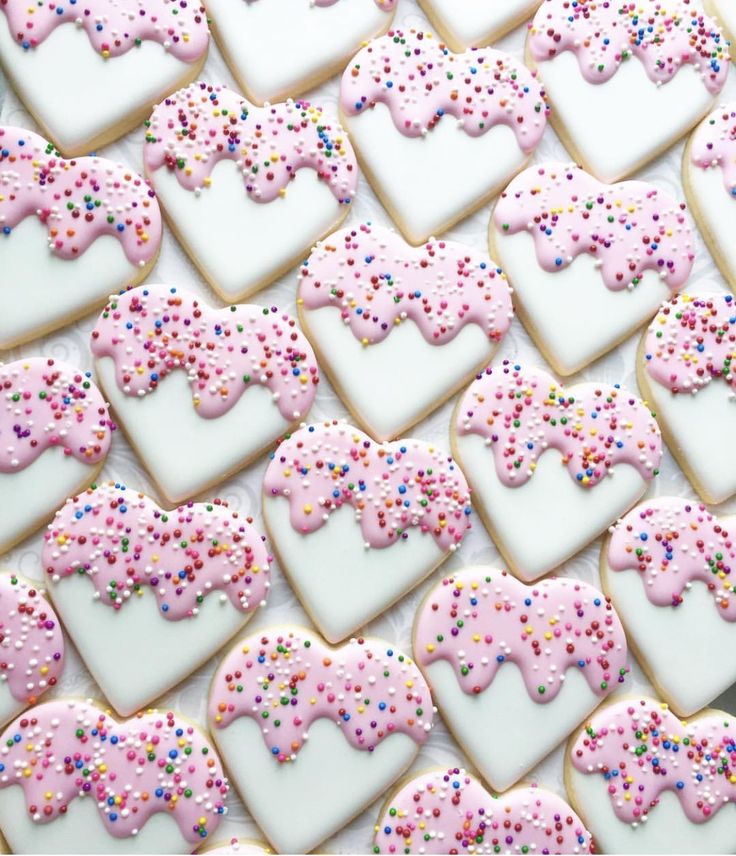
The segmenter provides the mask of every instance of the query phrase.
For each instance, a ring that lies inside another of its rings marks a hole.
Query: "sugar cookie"
[[[222,843],[215,842],[212,846],[207,846],[196,851],[198,855],[206,853],[210,856],[234,856],[234,854],[239,854],[239,856],[261,856],[274,853],[266,843],[250,839],[232,837],[229,841]]]
[[[491,44],[522,23],[534,13],[541,0],[505,0],[501,3],[484,0],[418,0],[419,4],[451,50],[458,52],[472,46],[478,47]]]
[[[364,224],[337,231],[315,247],[300,269],[298,303],[301,324],[320,357],[320,362],[358,422],[377,440],[396,438],[442,404],[490,361],[513,318],[510,288],[502,271],[485,255],[452,241],[431,241],[415,250],[396,233],[383,227]]]
[[[380,444],[349,424],[338,420],[305,426],[286,438],[273,453],[263,482],[263,515],[274,552],[310,617],[329,641],[336,642],[345,638],[389,607],[458,549],[470,525],[470,492],[464,476],[453,459],[430,443],[409,438]]]

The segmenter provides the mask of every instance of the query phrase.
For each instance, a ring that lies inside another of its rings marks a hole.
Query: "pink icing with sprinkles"
[[[429,443],[411,439],[378,443],[358,429],[339,420],[304,426],[285,438],[273,454],[264,477],[265,497],[284,497],[289,501],[291,526],[298,532],[308,535],[324,526],[332,513],[346,504],[352,506],[368,547],[383,548],[411,537],[411,532],[430,535],[443,551],[456,550],[470,526],[470,492],[464,476],[452,458]]]
[[[574,164],[547,163],[528,168],[515,178],[503,193],[495,208],[494,223],[501,234],[516,234],[525,231],[533,237],[538,264],[547,272],[563,270],[581,254],[587,253],[594,257],[605,286],[614,291],[636,287],[647,270],[655,271],[673,292],[682,287],[690,274],[695,256],[693,235],[682,203],[647,182],[627,181],[611,185],[603,184]]]
[[[172,621],[196,617],[205,598],[219,591],[239,612],[252,612],[265,602],[270,586],[270,557],[263,538],[248,519],[229,509],[225,503],[188,503],[172,511],[164,511],[150,498],[111,481],[68,500],[58,512],[46,532],[42,560],[50,585],[61,585],[70,576],[83,574],[90,579],[101,602],[117,610],[124,608],[127,601],[149,589],[157,599],[160,616]]]
[[[668,83],[685,64],[697,69],[708,92],[716,95],[726,83],[730,60],[727,41],[716,21],[705,14],[690,0],[678,0],[665,4],[657,0],[639,0],[623,3],[612,0],[544,0],[530,25],[528,47],[531,57],[537,63],[548,61],[566,51],[573,51],[577,57],[581,75],[590,83],[603,83],[610,80],[624,62],[636,57],[651,81],[658,84]]]
[[[491,685],[499,669],[508,661],[519,668],[531,700],[540,703],[551,702],[563,688],[567,669],[579,669],[593,692],[602,697],[617,689],[627,673],[627,646],[623,627],[609,599],[585,582],[564,578],[549,578],[527,586],[504,571],[470,569],[446,578],[432,591],[419,612],[415,628],[415,656],[420,668],[441,660],[451,664],[461,689],[468,695],[479,695]]]
[[[736,197],[736,104],[732,102],[716,109],[698,126],[692,136],[690,146],[690,155],[691,163],[703,169],[720,168],[725,190],[732,197]]]
[[[642,401],[617,384],[589,383],[577,384],[568,395],[562,384],[544,370],[536,368],[527,370],[505,359],[501,364],[488,367],[470,386],[459,404],[456,426],[458,436],[474,434],[482,436],[493,455],[498,479],[508,487],[523,485],[532,477],[540,456],[550,449],[559,451],[571,477],[584,487],[592,488],[610,474],[616,465],[627,464],[637,469],[647,482],[657,475],[662,453],[661,433],[655,419]]]
[[[96,358],[110,357],[114,360],[118,386],[127,395],[139,397],[153,393],[173,370],[185,371],[190,383],[193,405],[202,418],[217,418],[228,412],[250,386],[265,386],[271,391],[275,405],[285,419],[292,421],[307,413],[314,399],[319,378],[317,363],[310,345],[292,318],[274,307],[266,308],[243,304],[217,309],[211,308],[192,293],[160,284],[146,285],[129,290],[112,299],[102,312],[92,333],[91,348]]]
[[[725,525],[701,503],[673,497],[662,497],[641,504],[617,522],[609,543],[607,561],[612,571],[638,570],[649,602],[661,607],[676,607],[684,603],[693,582],[704,582],[713,598],[717,614],[726,621],[736,621],[736,544]]]
[[[84,29],[93,49],[105,59],[121,56],[144,41],[156,41],[176,58],[184,62],[194,62],[203,56],[208,46],[209,34],[206,14],[203,6],[191,0],[35,0],[31,3],[14,0],[0,0],[0,12],[4,12],[11,35],[24,50],[38,48],[60,25],[71,24]]]
[[[226,809],[225,802],[229,788],[216,751],[204,734],[176,713],[150,710],[120,724],[110,714],[89,701],[59,700],[45,703],[16,719],[3,733],[0,751],[0,787],[21,786],[24,792],[29,818],[43,825],[64,816],[73,798],[94,800],[107,832],[114,838],[127,838],[136,834],[154,814],[164,812],[176,822],[183,837],[196,848],[216,830]]]
[[[25,129],[0,126],[0,241],[12,239],[12,230],[27,217],[36,216],[47,228],[49,249],[58,257],[69,260],[79,257],[101,236],[112,236],[117,239],[131,264],[142,267],[153,260],[161,242],[162,228],[161,214],[155,194],[147,181],[129,168],[97,156],[66,160],[59,155],[53,145],[38,135]]]
[[[253,106],[237,93],[224,87],[198,82],[169,96],[156,107],[147,125],[144,161],[149,175],[164,167],[174,172],[181,186],[188,190],[200,192],[211,184],[213,169],[222,160],[234,160],[241,168],[247,194],[253,201],[267,203],[285,195],[289,184],[301,169],[313,169],[340,203],[349,204],[357,191],[358,170],[355,155],[345,132],[319,108],[304,101],[288,101],[262,107]]]
[[[419,137],[432,130],[445,115],[453,116],[469,136],[480,136],[496,125],[506,125],[513,131],[520,149],[528,154],[536,148],[545,129],[548,113],[545,94],[534,73],[509,54],[487,47],[455,54],[429,33],[396,30],[372,41],[357,54],[344,72],[341,84],[340,103],[345,115],[354,116],[380,102],[388,108],[397,130],[406,136]]]
[[[381,342],[399,325],[407,320],[414,321],[427,343],[441,345],[453,340],[466,324],[479,325],[493,343],[499,342],[514,319],[510,288],[503,273],[487,256],[455,242],[431,240],[419,248],[412,247],[391,229],[365,224],[336,232],[316,246],[300,270],[299,299],[305,309],[314,310],[329,306],[335,306],[356,338],[366,344]]]
[[[43,693],[56,685],[63,669],[64,659],[64,640],[58,618],[54,610],[37,584],[18,578],[14,573],[0,574],[0,680],[5,683],[13,698],[20,702],[35,704]]]
[[[534,785],[516,788],[500,796],[489,794],[479,781],[459,767],[446,770],[431,770],[415,776],[394,794],[376,823],[373,853],[385,854],[421,853],[426,854],[470,854],[487,853],[510,854],[584,854],[593,852],[591,836],[570,806],[557,795]]]
[[[238,643],[224,659],[213,680],[209,703],[209,720],[214,729],[226,728],[239,717],[248,716],[260,724],[264,741],[277,763],[295,762],[311,725],[318,719],[326,718],[335,722],[353,749],[372,751],[383,740],[394,733],[403,733],[419,745],[424,743],[432,727],[433,707],[428,686],[413,661],[388,643],[378,639],[355,638],[339,648],[331,648],[315,633],[300,627],[284,627],[253,635]]]
[[[687,818],[697,824],[706,822],[725,805],[736,801],[736,725],[727,714],[717,711],[706,712],[685,723],[668,710],[667,706],[649,697],[635,700],[623,699],[605,707],[595,714],[578,737],[571,750],[571,762],[579,773],[602,776],[615,814],[624,823],[637,824],[656,808],[663,793],[669,791],[676,795]]]
[[[736,378],[732,370],[732,363],[736,350],[736,305],[732,294],[715,293],[681,294],[664,304],[648,329],[645,344],[645,368],[650,377],[674,393],[694,394],[714,380],[722,380],[731,388]]]
[[[111,420],[106,402],[92,380],[91,372],[79,370],[63,362],[37,357],[0,364],[0,473],[14,473],[26,468],[48,449],[61,448],[63,453],[91,466],[99,464],[108,454],[115,425]]]

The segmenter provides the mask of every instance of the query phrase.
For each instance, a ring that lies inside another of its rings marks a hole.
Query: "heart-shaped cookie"
[[[126,433],[164,496],[172,503],[194,496],[248,464],[285,432],[299,424],[313,403],[319,376],[312,349],[292,318],[275,308],[241,305],[214,310],[192,293],[161,285],[144,285],[112,298],[92,331],[91,348],[96,360],[96,372]]]
[[[429,33],[397,30],[371,42],[356,55],[343,74],[340,95],[341,116],[373,187],[408,241],[418,244],[443,231],[489,201],[525,163],[540,141],[548,119],[545,95],[534,74],[511,55],[490,48],[474,49],[455,55]]]
[[[197,2],[184,3],[172,0],[85,0],[83,8],[74,1],[62,4],[51,2],[36,4],[9,2],[0,4],[0,62],[15,89],[46,134],[68,158],[102,147],[145,120],[153,103],[197,77],[206,59],[209,37],[205,8]]]
[[[398,788],[387,800],[376,822],[373,852],[383,854],[475,854],[479,853],[512,854],[585,854],[593,852],[591,836],[570,806],[556,794],[533,785],[519,787],[501,796],[490,794],[480,782],[460,767],[446,769],[437,768],[420,773]]]
[[[125,722],[117,722],[110,713],[92,702],[75,699],[58,699],[41,705],[12,722],[2,734],[2,765],[0,769],[0,828],[13,852],[30,853],[187,854],[215,833],[226,810],[225,802],[229,788],[216,749],[202,731],[176,712],[151,709]]]
[[[4,497],[0,519],[0,555],[47,521],[67,496],[78,492],[95,480],[109,451],[112,433],[115,429],[104,398],[91,379],[91,374],[56,360],[34,357],[0,365],[0,496]]]
[[[730,63],[727,41],[716,22],[704,14],[695,1],[677,0],[665,6],[657,0],[641,0],[636,5],[580,0],[571,7],[567,0],[544,0],[530,27],[527,43],[527,58],[536,68],[553,107],[552,122],[573,158],[602,181],[615,182],[640,168],[676,141],[706,114],[726,82]]]
[[[522,367],[506,360],[481,373],[459,400],[451,427],[453,452],[473,488],[474,503],[505,560],[520,578],[530,582],[563,563],[602,533],[643,495],[657,472],[663,449],[658,424],[642,401],[617,384],[588,382],[565,388],[543,369]]]
[[[736,682],[736,665],[727,658],[711,659],[715,652],[732,650],[736,642],[736,548],[731,533],[735,517],[717,519],[699,502],[673,497],[660,497],[642,502],[616,524],[601,551],[600,566],[602,585],[619,611],[639,660],[659,693],[680,715],[688,716],[700,710]]]
[[[513,318],[510,288],[501,270],[486,256],[455,242],[432,241],[415,250],[392,230],[367,224],[341,230],[317,245],[300,269],[298,300],[300,321],[331,380],[359,423],[378,440],[396,438],[439,406],[489,362]]]
[[[260,828],[279,853],[307,853],[347,823],[395,782],[412,762],[432,727],[433,711],[429,689],[413,661],[388,642],[377,639],[354,639],[338,649],[327,646],[317,634],[299,626],[266,629],[238,642],[226,656],[212,681],[209,699],[209,722],[212,735],[226,762],[231,779]],[[288,806],[289,822],[284,822],[284,806]]]
[[[719,503],[736,492],[736,449],[731,441],[736,423],[736,397],[732,388],[736,378],[730,367],[736,350],[736,306],[733,295],[713,292],[681,293],[663,305],[642,338],[637,360],[637,375],[640,388],[655,411],[669,448],[698,493],[706,502]]]
[[[527,587],[505,571],[472,567],[445,579],[428,593],[416,616],[413,645],[415,658],[429,684],[442,717],[481,775],[499,792],[515,784],[575,729],[607,695],[619,687],[627,672],[627,646],[623,627],[610,601],[588,583],[565,578],[548,578]]]
[[[38,584],[9,573],[0,573],[0,725],[4,725],[24,709],[35,704],[46,691],[56,685],[63,669],[64,661],[64,640],[57,615]]]
[[[730,714],[716,710],[704,710],[686,723],[680,721],[662,702],[646,698],[622,698],[603,706],[570,742],[565,761],[565,784],[570,800],[594,836],[598,848],[604,853],[704,853],[723,854],[736,852],[736,825],[734,821],[736,746],[736,721]]]
[[[736,228],[736,103],[732,102],[721,106],[708,115],[693,133],[684,152],[682,172],[683,184],[690,207],[708,247],[722,274],[733,290],[736,290],[736,247],[733,240],[733,235]]]
[[[540,0],[507,0],[503,3],[489,3],[485,0],[418,0],[419,4],[451,50],[459,52],[471,46],[477,47],[493,43],[531,16],[539,4]]]
[[[63,326],[104,302],[111,293],[145,278],[155,263],[161,240],[162,228],[160,210],[152,188],[141,176],[123,165],[95,156],[64,160],[47,140],[28,130],[12,127],[0,127],[0,292],[5,296],[0,321],[0,348],[9,348]]]
[[[220,503],[188,503],[168,513],[146,496],[111,481],[67,501],[47,529],[42,559],[51,597],[81,657],[115,710],[125,716],[143,708],[197,669],[249,621],[256,609],[266,601],[270,585],[270,558],[263,539],[249,521]]]
[[[224,301],[238,302],[264,287],[301,260],[313,243],[337,227],[346,215],[357,187],[358,173],[354,152],[343,129],[309,102],[291,101],[256,108],[231,89],[199,82],[169,96],[156,107],[147,125],[144,159],[146,173],[155,188],[173,231],[204,277]]]
[[[240,88],[253,103],[262,104],[296,96],[313,88],[343,70],[347,61],[365,42],[387,30],[393,18],[397,0],[298,0],[289,4],[287,11],[280,0],[209,0],[207,7],[216,39]]]
[[[500,263],[513,285],[516,305],[527,329],[557,373],[568,376],[609,351],[653,316],[661,302],[683,287],[690,273],[695,253],[694,238],[682,203],[648,183],[635,180],[607,186],[573,164],[549,163],[531,166],[514,179],[497,202],[490,226],[491,253]]]
[[[342,640],[383,612],[458,549],[469,526],[470,493],[463,474],[452,458],[428,442],[410,439],[380,444],[345,422],[336,421],[304,426],[285,439],[275,451],[263,480],[263,515],[276,556],[308,613],[323,635],[332,642]]]

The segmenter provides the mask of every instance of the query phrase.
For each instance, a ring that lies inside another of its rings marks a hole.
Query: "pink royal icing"
[[[328,718],[340,728],[350,746],[357,750],[372,751],[384,739],[394,733],[403,733],[420,745],[424,743],[432,727],[433,709],[429,688],[413,661],[388,643],[377,639],[356,638],[338,648],[330,648],[317,634],[300,627],[284,627],[254,634],[238,643],[224,659],[213,680],[209,703],[210,726],[218,729],[225,728],[245,715],[259,722],[265,743],[278,763],[295,761],[311,726],[317,719]]]
[[[192,293],[160,284],[148,284],[127,291],[112,299],[102,312],[92,333],[91,348],[95,358],[111,357],[114,361],[118,386],[127,395],[138,397],[153,393],[172,371],[181,370],[187,373],[195,409],[202,418],[219,418],[238,402],[245,391],[253,385],[268,387],[282,416],[290,422],[307,413],[314,399],[319,378],[318,367],[311,347],[292,318],[277,309],[241,304],[219,309],[212,308]]]
[[[340,105],[346,115],[353,116],[381,101],[388,108],[397,130],[408,137],[419,137],[430,131],[446,114],[453,116],[469,136],[480,136],[496,125],[506,125],[513,131],[520,149],[528,154],[536,148],[545,129],[548,113],[545,94],[534,73],[507,53],[486,47],[455,54],[429,33],[394,30],[372,41],[357,54],[344,72],[341,84]]]
[[[684,603],[693,583],[697,581],[705,584],[713,598],[719,615],[726,621],[736,621],[736,543],[721,521],[699,502],[672,497],[662,497],[642,503],[617,522],[608,546],[607,561],[612,571],[638,570],[649,602],[661,607],[676,607]]]
[[[647,372],[651,378],[674,393],[693,394],[715,380],[721,380],[732,387],[736,379],[731,364],[736,353],[736,305],[732,294],[715,293],[681,294],[664,304],[648,329],[645,342],[645,364]]]
[[[583,487],[592,488],[610,474],[616,465],[626,464],[636,468],[644,479],[651,480],[657,473],[662,454],[661,434],[655,419],[642,401],[618,385],[591,382],[576,385],[569,395],[562,384],[544,370],[536,368],[527,370],[505,359],[501,364],[488,367],[470,386],[459,404],[456,426],[458,436],[477,434],[484,438],[493,455],[498,479],[508,487],[523,485],[532,477],[540,456],[550,449],[559,451],[571,477]]]
[[[161,241],[162,220],[155,194],[147,181],[126,166],[99,157],[83,157],[66,160],[43,137],[24,129],[7,126],[0,128],[0,233],[0,241],[12,238],[12,230],[24,219],[34,215],[47,227],[49,248],[56,256],[68,260],[79,258],[100,236],[114,236],[132,265],[143,266],[154,259]]]
[[[184,62],[195,62],[207,51],[209,34],[205,10],[198,2],[190,0],[36,0],[32,3],[24,3],[17,0],[0,0],[0,12],[4,12],[11,35],[24,50],[37,49],[60,25],[71,24],[84,29],[93,49],[105,59],[120,56],[145,41],[156,41],[176,58]]]
[[[300,270],[299,301],[308,310],[334,306],[357,339],[367,345],[383,341],[394,328],[406,320],[414,321],[427,343],[443,345],[452,340],[469,322],[480,326],[493,343],[499,342],[514,319],[510,288],[503,273],[487,256],[455,242],[431,240],[419,248],[412,247],[391,229],[365,224],[336,232],[316,246]]]
[[[262,536],[255,530],[251,521],[228,509],[225,503],[188,503],[172,511],[164,511],[150,498],[111,481],[68,500],[57,513],[46,533],[42,559],[50,585],[60,585],[69,576],[83,574],[90,579],[101,602],[118,610],[135,595],[142,596],[147,588],[155,595],[162,617],[173,621],[196,616],[205,597],[221,591],[240,612],[252,612],[265,602],[270,586],[270,558]]]
[[[107,832],[114,838],[127,838],[137,834],[154,814],[165,813],[177,823],[181,834],[194,848],[217,829],[225,809],[228,786],[218,755],[209,740],[178,713],[150,710],[120,724],[107,712],[88,701],[62,699],[48,702],[17,718],[3,733],[0,751],[0,788],[22,786],[29,816],[35,823],[46,824],[65,814],[73,798],[93,799]]]
[[[162,167],[173,171],[182,187],[197,192],[209,186],[214,168],[222,160],[234,160],[241,168],[248,197],[255,202],[267,203],[283,196],[299,169],[313,169],[340,203],[349,204],[357,189],[358,169],[353,149],[343,129],[323,113],[321,109],[304,101],[288,101],[260,107],[253,106],[237,93],[224,87],[198,82],[169,96],[156,107],[147,125],[144,161],[149,175]]]
[[[609,185],[599,181],[574,164],[547,163],[530,167],[517,176],[505,190],[495,208],[494,223],[501,234],[516,234],[526,230],[534,240],[537,260],[541,268],[550,273],[566,269],[580,254],[587,253],[595,258],[605,286],[614,291],[637,286],[646,270],[653,270],[674,292],[682,287],[690,274],[694,258],[694,239],[685,211],[685,205],[647,182],[629,181]]]
[[[106,402],[92,380],[92,374],[52,359],[33,357],[0,365],[0,473],[12,473],[25,469],[49,448],[61,448],[66,455],[93,466],[104,460],[110,448],[112,432],[117,428],[111,420]]]
[[[563,688],[567,669],[579,669],[593,692],[602,697],[617,689],[627,673],[627,646],[623,627],[609,599],[592,586],[577,580],[552,577],[530,585],[524,585],[506,572],[471,569],[446,578],[430,594],[418,613],[414,636],[415,658],[421,668],[441,660],[449,662],[455,672],[459,686],[467,695],[479,695],[491,685],[499,669],[507,662],[514,663],[520,671],[531,699],[539,703],[551,702]]]
[[[64,640],[58,618],[54,610],[37,584],[18,578],[14,573],[0,574],[0,678],[15,700],[29,704],[35,704],[43,693],[56,685],[63,669],[64,657]]]
[[[390,798],[376,824],[374,853],[387,854],[421,853],[426,854],[468,853],[531,854],[579,854],[592,852],[592,837],[570,806],[557,795],[533,785],[514,789],[500,796],[489,794],[479,781],[456,766],[445,771],[433,770],[420,774],[409,781]]]
[[[284,497],[289,501],[291,526],[297,531],[307,535],[321,528],[332,513],[346,504],[352,507],[368,547],[383,548],[411,537],[412,530],[431,535],[442,550],[451,551],[458,547],[470,525],[470,495],[466,480],[453,459],[429,443],[411,439],[378,443],[357,428],[337,420],[303,427],[285,438],[273,454],[264,477],[264,494],[268,497]]]
[[[605,781],[613,810],[620,821],[632,824],[645,820],[650,811],[655,810],[663,793],[670,791],[676,795],[687,818],[695,824],[707,821],[725,805],[736,801],[736,725],[726,713],[708,711],[685,723],[668,710],[667,705],[650,698],[633,700],[629,698],[607,705],[595,714],[575,741],[571,751],[571,762],[579,773],[601,775]]]
[[[720,168],[725,191],[732,197],[736,197],[736,103],[732,102],[716,109],[698,126],[692,136],[690,144],[690,159],[692,164],[703,169]]]
[[[622,3],[611,0],[544,0],[529,28],[528,49],[534,62],[539,63],[553,59],[564,51],[573,51],[577,58],[581,75],[590,83],[599,84],[610,80],[622,64],[634,57],[641,62],[645,72],[651,81],[658,84],[668,83],[683,65],[692,65],[697,69],[708,92],[716,95],[726,83],[729,67],[728,42],[715,20],[707,16],[692,0],[676,0],[666,5],[659,0],[640,0]]]

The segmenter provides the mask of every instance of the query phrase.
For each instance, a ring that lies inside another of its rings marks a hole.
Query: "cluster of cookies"
[[[369,849],[376,853],[736,853],[736,721],[710,704],[736,681],[729,651],[736,640],[736,544],[724,505],[735,493],[736,303],[728,288],[689,286],[698,264],[693,216],[728,286],[736,288],[736,103],[724,103],[736,17],[727,0],[644,0],[620,5],[594,0],[417,0],[434,33],[411,0],[112,0],[0,0],[0,64],[42,132],[0,125],[0,349],[0,555],[8,553],[0,579],[0,827],[11,853],[307,853],[383,797]],[[202,722],[153,704],[216,655]],[[614,378],[562,382],[637,335],[636,391]],[[416,597],[411,650],[362,630],[398,602]],[[680,189],[628,177],[687,134]],[[441,716],[456,741],[454,766],[411,770]],[[191,260],[191,287],[152,276],[169,229]],[[269,623],[269,594],[283,574],[311,623]],[[507,570],[456,561],[472,527],[487,530]],[[524,778],[565,740],[565,798]],[[487,253],[442,235],[491,202]],[[249,466],[263,488],[247,514],[214,495]],[[222,834],[234,788],[269,844]],[[106,459],[127,441],[150,479],[152,497],[128,484]],[[63,678],[71,640],[105,700],[83,700]],[[77,366],[43,339],[92,313]],[[241,91],[202,79],[211,31]],[[417,425],[454,399],[447,444],[410,437]],[[688,497],[659,495],[666,445],[692,484]],[[353,217],[362,174],[396,228]],[[601,536],[599,574],[584,580],[560,567]],[[543,357],[524,365],[509,346],[516,314]],[[129,132],[139,169],[92,153]],[[23,577],[13,548],[30,536],[42,545],[40,565]],[[551,123],[574,163],[535,155]],[[326,378],[356,423],[319,411]],[[319,107],[301,95],[338,75],[337,103]],[[524,58],[490,46],[519,26],[527,28]],[[292,285],[294,311],[278,307],[266,290],[284,275]],[[656,697],[628,691],[634,656],[651,681]],[[394,19],[404,3],[415,26],[399,29]]]

